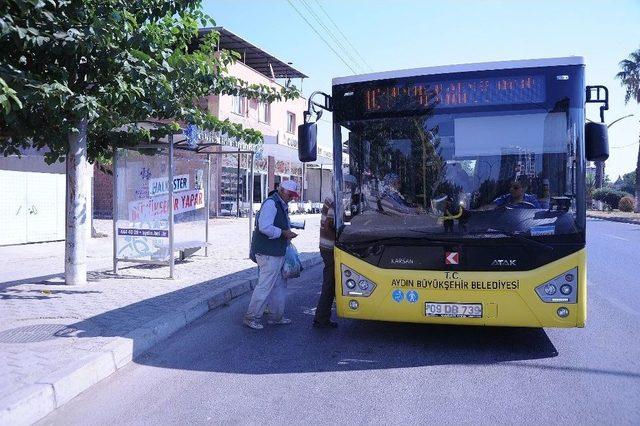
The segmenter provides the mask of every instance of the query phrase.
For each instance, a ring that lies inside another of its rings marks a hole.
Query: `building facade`
[[[303,114],[308,105],[305,98],[269,103],[248,99],[241,96],[221,95],[211,95],[198,101],[200,107],[221,120],[226,120],[260,131],[264,136],[264,144],[256,148],[253,181],[251,177],[250,155],[233,153],[233,149],[220,148],[225,154],[211,156],[210,212],[212,216],[233,216],[246,214],[249,208],[257,208],[271,190],[283,179],[294,179],[305,189],[304,200],[316,201],[320,194],[319,188],[314,187],[319,179],[311,179],[315,184],[310,186],[304,175],[306,167],[298,160],[297,147],[298,139],[297,128],[303,121]],[[214,30],[220,34],[218,49],[236,51],[240,56],[239,60],[228,67],[227,74],[251,84],[265,85],[279,91],[293,79],[301,81],[307,76],[286,63],[222,27],[199,30],[201,37]],[[96,168],[95,209],[98,216],[110,216],[111,208],[112,178]],[[327,180],[325,165],[323,193],[330,189],[330,175]],[[330,163],[330,157],[320,156],[326,165]]]
[[[258,150],[255,160],[253,182],[250,175],[249,155],[231,154],[212,157],[211,196],[211,212],[215,215],[229,215],[244,214],[252,204],[260,204],[282,179],[293,179],[302,184],[303,173],[302,165],[297,159],[297,126],[303,121],[303,113],[308,105],[305,98],[269,103],[248,99],[241,96],[221,95],[212,95],[201,100],[201,106],[221,120],[228,120],[259,131],[264,135],[264,146]],[[216,28],[220,35],[220,48],[235,51],[240,54],[241,59],[227,68],[229,74],[250,84],[262,84],[279,92],[285,83],[293,78],[302,80],[306,76],[294,68],[227,30],[223,28]],[[249,201],[250,193],[254,194]],[[206,29],[200,33],[207,33]]]
[[[3,200],[0,204],[0,245],[9,245],[64,240],[65,236],[65,226],[66,184],[65,163],[46,164],[44,160],[44,152],[33,149],[25,149],[20,156],[0,156],[0,185],[3,189]],[[92,179],[92,170],[88,164],[87,179]],[[92,208],[90,196],[87,201],[87,208],[89,212]],[[86,218],[90,222],[90,213]],[[88,226],[89,234],[92,229]]]

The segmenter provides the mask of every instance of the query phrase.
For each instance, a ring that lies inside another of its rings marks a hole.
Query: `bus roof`
[[[364,74],[334,78],[331,83],[335,85],[400,78],[428,75],[467,72],[510,69],[545,67],[571,65],[584,65],[584,58],[581,56],[570,56],[568,57],[519,60],[463,64],[419,68]]]

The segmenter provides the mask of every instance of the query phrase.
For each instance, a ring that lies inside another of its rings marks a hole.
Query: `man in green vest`
[[[269,196],[263,203],[256,220],[256,228],[253,234],[251,246],[251,255],[258,265],[259,271],[258,283],[254,289],[248,309],[243,321],[244,325],[256,330],[263,329],[261,319],[267,304],[270,310],[270,324],[282,325],[291,323],[290,319],[284,317],[284,311],[286,296],[286,280],[281,273],[284,262],[286,249],[291,240],[298,235],[292,231],[288,214],[288,202],[298,197],[298,184],[290,179],[281,182],[277,192]]]

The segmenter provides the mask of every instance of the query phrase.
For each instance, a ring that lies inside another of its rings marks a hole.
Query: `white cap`
[[[280,183],[280,187],[289,191],[295,193],[296,196],[299,196],[298,191],[298,185],[295,181],[291,180],[285,180]]]

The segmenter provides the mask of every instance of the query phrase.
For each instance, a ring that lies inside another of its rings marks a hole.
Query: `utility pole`
[[[596,188],[600,188],[604,185],[605,171],[605,163],[602,161],[595,161],[596,168],[595,175],[595,182]],[[622,120],[629,117],[631,117],[635,114],[629,114],[618,118],[607,125],[607,128],[610,129],[613,125]]]

